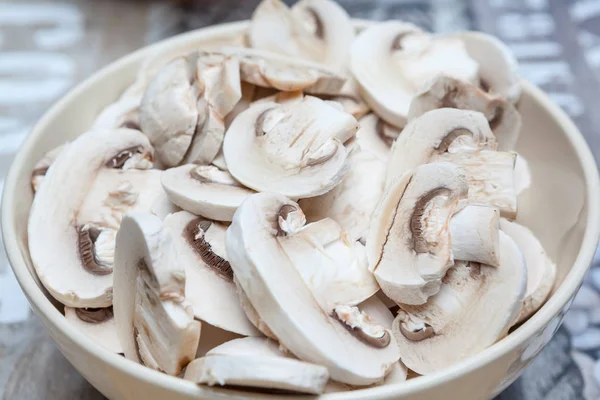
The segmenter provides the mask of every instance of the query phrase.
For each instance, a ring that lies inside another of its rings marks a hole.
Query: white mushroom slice
[[[314,222],[329,217],[340,224],[343,230],[348,233],[350,240],[365,242],[368,232],[371,215],[383,192],[385,176],[385,164],[369,152],[365,151],[355,142],[348,146],[349,153],[350,169],[340,184],[321,196],[300,200],[299,203],[306,216],[308,222]]]
[[[220,170],[223,171],[228,171],[228,170],[223,153],[222,148],[213,161],[212,164]]]
[[[334,70],[323,65],[266,51],[243,48],[228,47],[219,49],[223,54],[236,56],[240,63],[240,75],[242,80],[258,86],[273,88],[283,91],[303,91],[307,93],[333,95],[338,94],[347,79]]]
[[[556,278],[557,268],[547,254],[539,241],[529,229],[515,222],[511,222],[505,219],[500,219],[500,229],[514,240],[522,252],[524,256],[527,268],[527,285],[525,297],[522,306],[514,324],[522,323],[541,307],[549,296],[554,284]]]
[[[347,233],[341,229],[340,225],[331,218],[325,218],[294,230],[285,235],[277,238],[282,251],[296,268],[320,305],[326,313],[340,305],[355,305],[372,296],[378,291],[379,287],[369,270],[364,246],[359,242],[348,237]]]
[[[184,159],[185,162],[210,163],[218,153],[221,148],[225,131],[225,117],[236,105],[241,98],[240,71],[238,59],[232,56],[226,56],[216,53],[200,52],[198,59],[195,78],[197,81],[196,85],[201,88],[200,97],[197,104],[198,110],[198,125],[190,147]]]
[[[55,148],[45,153],[41,160],[36,163],[32,172],[31,183],[34,192],[37,192],[47,172],[51,165],[58,156],[63,149],[65,145],[60,145]]]
[[[257,312],[285,348],[302,360],[316,363],[327,367],[332,378],[345,383],[357,385],[369,385],[383,378],[399,356],[396,346],[389,336],[389,331],[370,323],[358,325],[366,320],[361,314],[355,318],[354,308],[347,310],[338,309],[325,312],[321,307],[281,247],[279,239],[302,228],[303,220],[299,206],[281,195],[270,193],[258,193],[248,198],[237,211],[227,232],[226,243],[228,257],[240,286]]]
[[[392,145],[401,133],[400,129],[388,124],[383,120],[374,114],[369,114],[359,120],[360,128],[356,135],[357,140],[362,150],[368,151],[384,162],[388,161],[390,154]]]
[[[259,104],[269,103],[286,104],[290,104],[301,103],[303,99],[304,95],[302,91],[292,91],[288,92],[278,92],[274,94],[257,100],[252,102],[251,106]]]
[[[430,111],[413,120],[403,129],[402,133],[394,143],[387,168],[386,185],[395,178],[418,166],[432,161],[434,157],[446,153],[476,152],[483,149],[496,150],[495,138],[484,116],[480,112],[445,108]]]
[[[400,128],[406,125],[410,102],[425,83],[441,72],[468,82],[477,83],[477,64],[469,57],[462,42],[457,39],[431,36],[412,24],[396,21],[390,21],[373,25],[362,32],[353,43],[350,54],[350,67],[362,90],[363,96],[372,109],[387,122]]]
[[[472,153],[463,152],[453,153],[444,153],[433,158],[437,161],[445,161],[457,164],[465,171],[469,184],[469,204],[490,206],[498,208],[503,217],[515,220],[517,212],[517,198],[514,169],[516,157],[516,153],[511,152],[483,151]]]
[[[357,119],[359,119],[366,115],[370,110],[369,106],[362,98],[358,84],[353,77],[349,77],[339,94],[331,96],[322,95],[321,98],[339,102],[345,111],[353,115]]]
[[[238,61],[235,57],[214,53],[200,51],[176,58],[162,68],[150,82],[142,98],[140,109],[140,124],[143,132],[147,135],[154,146],[161,161],[168,167],[176,166],[183,161],[209,163],[217,155],[223,139],[225,115],[232,110],[241,97],[241,92]]]
[[[523,257],[514,241],[501,231],[500,236],[500,267],[496,268],[476,263],[458,263],[446,274],[439,292],[428,300],[427,304],[416,306],[403,305],[394,323],[393,330],[400,349],[402,360],[408,368],[422,375],[433,373],[457,363],[485,349],[506,335],[520,309],[524,297],[527,278],[527,273]]]
[[[104,308],[91,308],[89,309],[65,307],[65,319],[76,328],[91,338],[92,340],[108,350],[115,353],[122,353],[123,351],[117,335],[117,330],[112,307]]]
[[[185,299],[185,287],[186,275],[173,242],[171,233],[165,228],[160,218],[148,213],[131,213],[124,217],[117,235],[117,243],[115,255],[114,312],[117,325],[117,332],[126,357],[137,362],[170,375],[178,375],[195,356],[199,341],[201,326],[200,322],[194,320],[192,308]]]
[[[490,127],[494,133],[498,144],[498,151],[509,151],[514,149],[518,139],[521,127],[521,117],[514,105],[497,94],[484,92],[475,85],[441,74],[428,83],[412,100],[408,116],[409,121],[429,111],[440,108],[454,108],[478,111],[484,114],[489,123]]]
[[[256,336],[260,335],[245,315],[239,304],[238,298],[233,280],[233,274],[225,253],[225,238],[226,226],[183,211],[167,217],[164,222],[165,227],[170,230],[174,245],[180,261],[184,265],[186,276],[186,300],[191,304],[196,318],[222,329],[246,336]]]
[[[255,192],[244,187],[238,182],[226,171],[221,170],[212,165],[205,165],[187,164],[179,167],[172,168],[162,172],[161,182],[170,200],[175,204],[187,211],[213,220],[224,221],[231,221],[234,213],[244,199]]]
[[[344,9],[334,1],[326,0],[304,0],[297,2],[291,10],[282,2],[278,0],[263,0],[255,10],[252,16],[252,22],[248,35],[250,46],[257,49],[267,50],[280,54],[313,61],[339,69],[344,65],[347,58],[347,53],[354,38],[354,31],[350,18]]]
[[[480,32],[474,32],[470,31],[449,35],[449,37],[458,39],[462,41],[470,57],[476,61],[479,65],[478,74],[481,87],[486,91],[498,94],[514,104],[519,100],[521,92],[521,87],[517,60],[508,47],[498,39],[490,35]]]
[[[113,168],[129,170],[121,172],[124,177],[129,173],[139,173],[151,171],[135,171],[131,168],[152,168],[152,149],[148,140],[141,132],[127,129],[109,131],[90,131],[80,136],[63,150],[52,164],[33,201],[28,228],[29,248],[33,264],[39,278],[49,292],[62,303],[68,306],[97,308],[110,306],[112,298],[112,249],[114,245],[114,234],[123,211],[128,210],[137,205],[139,194],[130,191],[132,184],[126,179],[104,197],[93,199],[96,179],[103,175],[102,171]],[[106,205],[95,213],[106,211],[106,219],[100,214],[101,220],[108,222],[99,226],[89,225],[90,220],[83,209],[94,201]],[[117,219],[113,224],[113,211]]]
[[[140,130],[140,119],[139,112],[141,100],[141,95],[135,96],[122,96],[120,99],[103,109],[94,121],[91,129],[107,129],[126,128]]]
[[[266,324],[260,317],[241,287],[234,276],[234,281],[240,304],[240,305],[244,312],[247,317],[256,328],[265,336],[270,339],[277,340],[275,335]]]
[[[520,154],[517,154],[514,168],[515,180],[515,191],[518,196],[524,191],[530,187],[532,183],[532,178],[530,168],[527,159]]]
[[[269,339],[263,338],[243,338],[227,342],[209,351],[205,357],[195,360],[187,367],[184,379],[200,384],[227,386],[237,386],[252,387],[264,389],[275,389],[314,394],[322,393],[329,377],[327,368],[317,365],[293,359],[289,357],[279,349],[277,344]]]
[[[373,214],[367,242],[367,251],[369,266],[384,293],[398,304],[424,304],[429,297],[437,293],[445,273],[453,264],[449,226],[452,215],[457,211],[460,203],[466,199],[468,190],[467,180],[460,168],[451,163],[433,163],[420,166],[413,173],[409,172],[396,179],[387,189]]]
[[[468,205],[452,217],[450,225],[450,231],[452,246],[452,252],[455,260],[463,260],[477,262],[497,267],[499,264],[499,228],[500,214],[497,208],[482,206]]]
[[[349,168],[347,153],[343,143],[352,137],[358,129],[357,122],[353,117],[317,98],[306,95],[301,102],[283,105],[274,103],[260,104],[252,107],[240,114],[233,122],[228,130],[224,143],[224,155],[229,171],[233,177],[244,185],[257,191],[268,191],[280,193],[292,198],[314,197],[327,192],[341,181]]]

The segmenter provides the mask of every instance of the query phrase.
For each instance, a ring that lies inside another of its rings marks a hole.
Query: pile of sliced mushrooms
[[[65,320],[106,348],[147,367],[203,385],[236,386],[314,394],[401,383],[410,377],[435,373],[490,347],[542,307],[553,288],[557,269],[531,231],[517,223],[519,194],[531,185],[527,161],[514,151],[522,125],[517,105],[521,91],[515,59],[501,42],[484,34],[472,32],[442,35],[427,33],[414,25],[397,21],[374,23],[356,34],[348,14],[331,0],[302,0],[290,8],[279,0],[264,0],[255,11],[249,29],[229,46],[211,46],[145,63],[135,83],[101,113],[88,132],[44,155],[31,174],[35,195],[28,226],[30,255],[42,285],[64,306]]]

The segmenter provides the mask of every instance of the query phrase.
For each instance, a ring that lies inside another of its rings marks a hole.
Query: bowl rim
[[[153,53],[191,41],[241,33],[249,24],[248,20],[215,25],[181,34],[135,51],[109,64],[78,84],[49,108],[31,130],[15,157],[5,181],[2,202],[1,218],[3,239],[9,262],[22,289],[36,313],[49,322],[55,329],[87,353],[113,368],[138,380],[186,395],[198,395],[198,386],[191,382],[152,370],[106,350],[84,334],[64,322],[64,317],[37,285],[34,278],[29,272],[19,248],[16,230],[12,228],[17,223],[15,210],[15,192],[19,176],[35,143],[58,112],[90,86],[131,63],[138,62]],[[572,267],[554,294],[538,312],[510,335],[478,354],[436,373],[400,383],[340,393],[324,394],[323,398],[333,399],[370,398],[415,394],[423,390],[443,384],[480,368],[516,349],[559,314],[579,288],[593,258],[600,234],[600,182],[595,161],[583,136],[570,118],[538,88],[529,82],[522,81],[523,91],[550,114],[553,122],[559,126],[574,149],[585,178],[587,215],[586,227],[579,253]],[[215,392],[238,394],[243,392],[229,389],[206,388]],[[274,398],[270,395],[252,394],[244,392],[247,397],[260,398]],[[368,25],[368,21],[354,20],[356,28]]]

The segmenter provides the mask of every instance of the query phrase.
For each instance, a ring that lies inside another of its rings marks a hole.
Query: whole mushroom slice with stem
[[[192,306],[195,317],[216,327],[242,335],[249,336],[256,336],[261,335],[246,317],[240,305],[233,280],[233,272],[227,258],[225,250],[225,234],[227,227],[220,223],[196,216],[184,211],[169,215],[164,221],[164,225],[170,232],[179,260],[184,266],[186,277],[186,299]]]
[[[304,198],[318,196],[330,190],[342,180],[349,168],[347,151],[343,144],[353,136],[358,129],[357,121],[349,114],[324,101],[312,96],[305,96],[301,102],[281,105],[274,103],[258,104],[241,113],[232,123],[226,134],[223,150],[227,166],[232,176],[244,185],[257,191],[269,191],[283,194],[291,198]]]
[[[504,233],[500,231],[500,266],[497,268],[477,263],[459,262],[447,272],[439,292],[428,300],[426,304],[416,306],[402,305],[393,325],[394,335],[398,342],[402,360],[408,368],[422,375],[430,374],[455,364],[485,349],[506,335],[520,309],[524,297],[527,278],[527,271],[523,257],[517,245]]]
[[[453,263],[452,244],[449,226],[451,217],[458,211],[467,198],[468,186],[464,172],[456,165],[449,163],[432,163],[423,165],[397,178],[386,190],[372,217],[367,244],[367,251],[369,266],[382,290],[389,298],[399,304],[423,304],[439,290],[442,279]]]
[[[402,130],[395,127],[387,123],[375,114],[369,114],[359,120],[360,128],[356,134],[356,138],[362,150],[366,151],[371,153],[384,162],[388,161],[393,143],[398,137]]]
[[[495,138],[483,114],[479,112],[447,108],[443,108],[430,111],[413,120],[403,129],[402,133],[394,143],[387,167],[386,185],[398,176],[423,164],[431,162],[436,158],[447,153],[467,153],[471,154],[483,150],[496,150]]]
[[[182,166],[163,171],[161,178],[162,185],[170,201],[187,211],[216,221],[231,221],[234,213],[244,199],[256,192],[245,187],[233,178],[229,172],[220,169],[213,165],[205,165],[187,164]]]
[[[291,358],[280,350],[275,342],[265,338],[243,338],[227,342],[208,352],[206,356],[195,360],[187,366],[184,378],[199,384],[227,386],[239,386],[270,390],[274,389],[295,392],[314,394],[322,394],[330,374],[325,367]]]
[[[513,239],[522,252],[524,256],[527,268],[527,284],[525,297],[520,311],[516,319],[513,324],[518,324],[524,321],[536,312],[545,302],[553,289],[556,278],[557,268],[553,261],[548,256],[540,242],[533,233],[527,228],[515,222],[512,222],[505,219],[500,219],[500,230]]]
[[[472,153],[468,152],[446,153],[434,157],[434,161],[445,161],[457,164],[465,171],[469,184],[469,204],[484,205],[498,208],[503,217],[514,220],[517,214],[517,195],[515,177],[516,152],[501,152],[486,150],[481,151]]]
[[[519,100],[522,91],[521,84],[521,80],[518,73],[518,64],[517,60],[508,47],[501,41],[495,37],[481,32],[467,31],[447,35],[447,37],[460,40],[464,45],[469,56],[477,62],[479,67],[478,70],[479,85],[483,90],[493,94],[497,94],[514,104]]]
[[[66,145],[49,169],[33,201],[28,227],[29,248],[32,261],[40,280],[53,297],[67,306],[97,308],[110,306],[112,302],[112,271],[115,233],[123,213],[137,206],[149,207],[157,197],[156,188],[162,192],[159,186],[150,187],[151,195],[142,195],[132,187],[139,183],[142,187],[152,186],[153,171],[137,171],[152,167],[153,150],[147,138],[139,131],[123,129],[108,131],[92,131],[85,133],[72,142]]]
[[[304,91],[305,93],[331,95],[338,94],[346,82],[346,78],[334,69],[321,64],[308,61],[263,50],[233,47],[222,47],[219,51],[226,55],[238,57],[240,65],[240,76],[243,81],[259,86],[284,91]]]
[[[440,74],[425,85],[421,91],[414,97],[410,105],[408,120],[412,120],[430,110],[441,108],[454,108],[478,111],[484,114],[495,136],[499,151],[507,151],[514,150],[518,139],[521,127],[521,117],[514,105],[495,92],[487,93],[474,85],[446,75]]]
[[[31,185],[33,189],[34,193],[37,192],[47,172],[51,165],[58,156],[63,149],[64,149],[64,145],[60,145],[45,153],[42,158],[35,165],[33,170],[31,174]]]
[[[371,215],[383,192],[385,177],[385,163],[369,152],[363,150],[355,140],[352,144],[348,145],[350,169],[340,184],[321,196],[300,200],[299,204],[304,212],[308,222],[315,222],[328,217],[339,223],[341,227],[349,236],[350,240],[359,240],[364,244],[367,237]]]
[[[119,339],[124,351],[125,357],[153,369],[177,376],[194,359],[199,340],[201,328],[200,322],[194,320],[192,308],[185,298],[186,274],[174,245],[172,236],[158,217],[148,213],[131,213],[124,217],[117,235],[117,243],[115,255],[114,312]]]
[[[328,368],[331,378],[341,382],[356,385],[369,385],[382,379],[391,367],[399,358],[398,350],[388,330],[375,323],[356,307],[344,306],[325,311],[283,249],[280,240],[300,230],[304,224],[304,218],[298,205],[281,195],[272,193],[259,193],[249,197],[238,209],[227,232],[226,241],[227,253],[237,281],[258,314],[286,349],[303,361],[318,363]]]
[[[456,38],[444,38],[430,35],[414,25],[398,21],[389,21],[371,26],[360,33],[350,49],[350,67],[362,90],[363,97],[376,114],[398,128],[403,128],[406,124],[411,101],[425,83],[441,72],[462,80],[476,84],[478,79],[478,65],[468,54],[463,43]]]
[[[150,81],[143,95],[140,107],[140,125],[142,130],[149,138],[156,150],[157,155],[166,167],[172,167],[184,162],[193,162],[210,163],[218,153],[222,143],[224,132],[224,119],[227,113],[232,110],[241,97],[239,66],[237,58],[212,52],[197,51],[174,59],[161,69]]]
[[[100,308],[73,308],[65,306],[64,312],[66,320],[72,325],[92,339],[92,340],[108,350],[115,353],[123,353],[121,345],[117,334],[117,330],[112,307]]]

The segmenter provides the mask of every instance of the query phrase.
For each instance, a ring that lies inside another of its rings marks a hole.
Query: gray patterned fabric
[[[138,47],[184,31],[216,23],[248,18],[259,0],[199,0],[163,2],[105,0],[101,1],[69,0],[60,1],[26,0],[0,0],[0,189],[14,155],[32,125],[50,105],[68,89],[107,63]],[[600,154],[600,137],[594,128],[600,126],[597,97],[600,92],[600,0],[339,0],[353,17],[380,20],[399,18],[413,22],[428,30],[444,32],[466,29],[478,29],[497,35],[508,44],[519,58],[522,75],[541,87],[571,115],[586,137],[596,157]],[[4,252],[0,249],[0,393],[4,399],[102,399],[102,395],[93,389],[68,363],[56,349],[31,311],[10,270]],[[499,400],[577,399],[600,400],[600,257],[598,257],[556,336],[518,380],[498,396]]]

